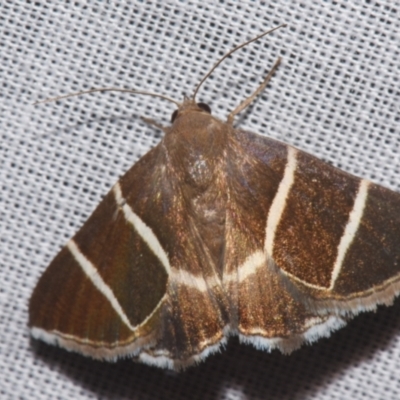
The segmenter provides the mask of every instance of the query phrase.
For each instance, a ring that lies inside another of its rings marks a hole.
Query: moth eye
[[[210,114],[211,114],[211,109],[208,104],[202,103],[197,103],[197,106],[203,110],[204,111]]]
[[[171,118],[171,123],[173,123],[176,118],[178,114],[178,110],[176,110],[172,113]]]

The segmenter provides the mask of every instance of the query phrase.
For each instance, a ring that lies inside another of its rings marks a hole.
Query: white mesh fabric
[[[242,127],[288,142],[344,169],[396,190],[400,189],[400,138],[399,115],[400,37],[399,4],[392,1],[357,1],[323,2],[314,1],[224,2],[195,1],[119,2],[34,2],[0,1],[1,80],[0,219],[0,399],[87,399],[91,398],[144,399],[384,399],[400,399],[400,303],[357,318],[330,338],[305,347],[289,356],[264,353],[231,341],[226,351],[179,375],[127,361],[110,364],[98,362],[29,339],[27,327],[27,306],[30,295],[40,275],[62,245],[84,222],[101,198],[124,171],[160,140],[161,134],[141,121],[140,116],[148,116],[166,125],[174,106],[156,98],[115,93],[88,95],[46,105],[32,106],[36,100],[94,87],[113,86],[139,88],[164,94],[181,101],[183,94],[190,94],[203,75],[224,52],[260,32],[284,22],[289,26],[247,47],[223,63],[201,89],[198,99],[212,105],[214,115],[224,118],[242,99],[253,91],[280,54],[283,62],[268,88],[236,121]]]

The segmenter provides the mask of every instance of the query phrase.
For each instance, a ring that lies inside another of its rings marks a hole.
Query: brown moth
[[[254,133],[234,128],[233,119],[265,88],[280,59],[256,92],[233,111],[225,122],[213,117],[207,105],[195,103],[195,96],[204,79],[199,84],[192,98],[185,98],[178,106],[161,142],[140,159],[111,189],[84,225],[59,253],[41,277],[30,300],[29,324],[33,337],[97,359],[110,360],[127,357],[161,367],[180,369],[202,360],[225,344],[229,335],[238,335],[241,341],[269,351],[276,348],[287,354],[305,342],[312,342],[345,325],[349,318],[363,311],[375,309],[378,304],[391,304],[400,289],[400,195],[366,180],[355,177],[286,144]],[[210,75],[220,62],[239,48],[261,37],[264,33],[231,51],[217,63],[206,77]]]

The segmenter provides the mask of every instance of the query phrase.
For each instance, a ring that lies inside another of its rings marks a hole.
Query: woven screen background
[[[178,374],[126,361],[111,364],[98,362],[31,340],[27,328],[27,303],[38,278],[63,244],[80,227],[103,196],[123,172],[160,140],[162,134],[142,122],[139,116],[147,116],[167,125],[174,106],[160,99],[116,93],[87,95],[39,106],[32,106],[37,100],[90,88],[111,86],[139,88],[164,94],[181,101],[183,94],[190,95],[203,75],[227,50],[265,30],[285,22],[289,26],[247,47],[223,63],[201,89],[198,99],[211,105],[213,114],[223,118],[247,95],[255,89],[280,54],[284,60],[267,89],[235,122],[242,127],[290,143],[350,172],[400,191],[400,84],[400,5],[393,1],[293,1],[245,2],[203,1],[104,2],[4,1],[0,2],[0,82],[0,164],[0,399],[7,399],[262,399],[400,399],[400,301],[390,308],[380,307],[377,312],[361,315],[330,337],[285,357],[276,351],[269,354],[231,340],[225,351],[182,373]]]

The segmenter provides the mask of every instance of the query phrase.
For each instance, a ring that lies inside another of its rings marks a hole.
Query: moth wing
[[[237,329],[242,340],[267,349],[278,347],[288,353],[305,341],[312,341],[344,325],[349,315],[376,308],[377,304],[390,304],[400,290],[400,195],[382,187],[344,172],[308,154],[271,139],[247,132],[236,131],[231,146],[232,154],[227,158],[233,160],[228,169],[231,202],[228,208],[227,258],[225,282],[232,297],[231,302],[236,308]]]
[[[223,329],[226,323],[213,293],[205,294],[209,289],[201,274],[194,281],[178,268],[184,264],[188,272],[199,267],[198,262],[202,255],[201,243],[196,250],[199,256],[194,258],[187,249],[187,242],[196,243],[190,231],[181,236],[181,229],[190,225],[183,214],[178,181],[165,166],[165,154],[161,143],[142,158],[127,172],[104,198],[84,225],[55,258],[39,280],[30,301],[30,317],[29,324],[34,337],[95,358],[112,360],[122,357],[134,357],[144,362],[170,368],[178,368],[195,362],[214,350],[225,340]],[[201,305],[207,306],[207,321],[202,313]]]
[[[123,355],[134,354],[143,346],[154,342],[154,337],[167,286],[168,272],[162,262],[128,221],[123,210],[124,205],[120,188],[118,198],[115,186],[104,198],[84,225],[54,259],[41,277],[30,300],[30,318],[29,323],[33,336],[51,343],[56,343],[64,347],[96,358],[113,359]],[[146,181],[155,176],[154,162],[160,150],[156,148],[139,161],[126,175],[141,175]],[[132,189],[140,195],[143,189],[137,184]],[[146,171],[145,164],[154,166]]]

